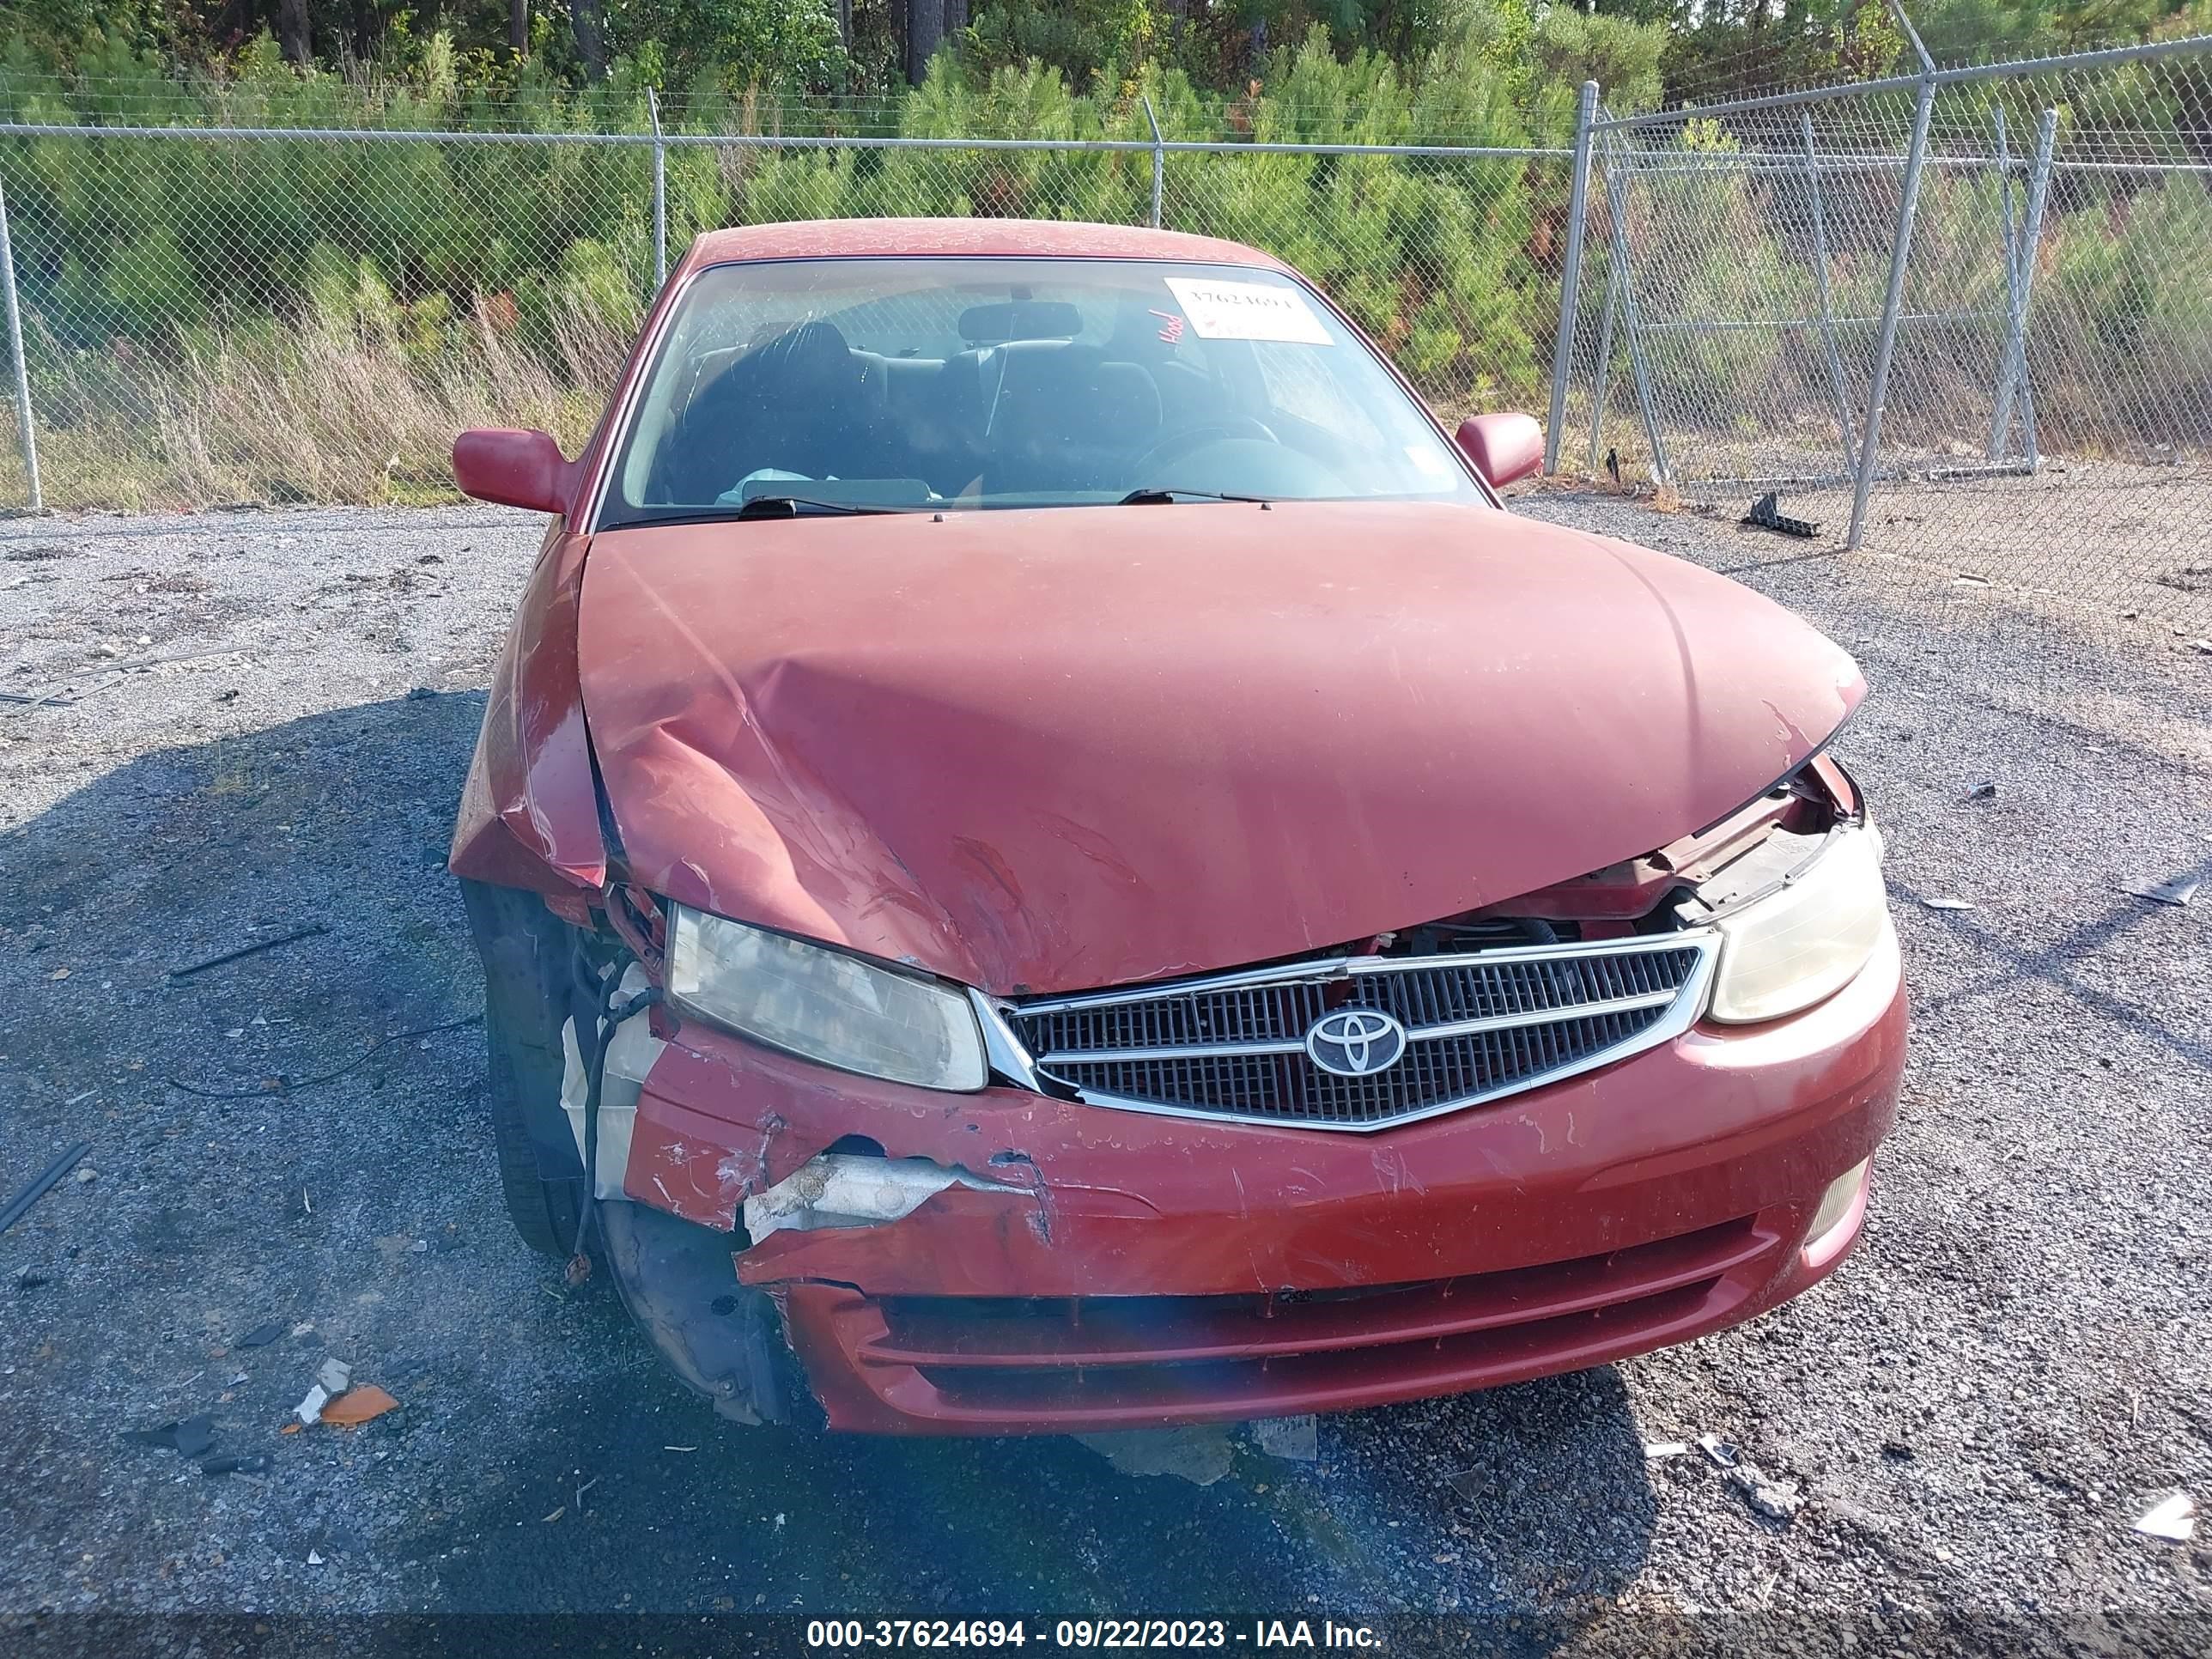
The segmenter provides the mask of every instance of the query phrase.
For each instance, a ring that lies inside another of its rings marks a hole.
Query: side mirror
[[[571,504],[579,466],[565,459],[554,438],[544,431],[501,428],[465,430],[458,436],[453,448],[453,471],[458,485],[464,493],[479,500],[551,514],[566,514]]]
[[[1455,440],[1463,453],[1493,488],[1500,489],[1540,470],[1543,460],[1543,438],[1540,426],[1534,417],[1522,413],[1493,413],[1472,417],[1460,425]]]

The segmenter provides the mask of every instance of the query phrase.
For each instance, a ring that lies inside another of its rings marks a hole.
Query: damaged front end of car
[[[495,1070],[508,1069],[537,1175],[570,1189],[562,1254],[596,1235],[623,1299],[683,1379],[729,1419],[894,1432],[1073,1431],[1347,1407],[1522,1380],[1678,1341],[1762,1312],[1831,1268],[1855,1238],[1870,1154],[1893,1114],[1904,1014],[1873,827],[1852,780],[1820,752],[1740,809],[1660,848],[1476,909],[1261,962],[1093,989],[1007,994],[691,907],[622,879],[618,842],[603,886],[549,895],[466,882],[486,977]]]

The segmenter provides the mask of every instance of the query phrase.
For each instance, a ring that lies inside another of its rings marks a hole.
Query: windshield
[[[1447,441],[1366,345],[1303,286],[1266,270],[1161,262],[899,258],[750,263],[708,268],[692,281],[647,375],[600,518],[605,526],[738,512],[1074,506],[1185,497],[1483,499]]]

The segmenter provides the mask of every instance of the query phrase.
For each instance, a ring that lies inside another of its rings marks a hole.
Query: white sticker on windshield
[[[1322,320],[1299,291],[1291,286],[1211,279],[1167,277],[1164,282],[1180,303],[1192,331],[1201,338],[1279,342],[1326,345],[1333,343]]]

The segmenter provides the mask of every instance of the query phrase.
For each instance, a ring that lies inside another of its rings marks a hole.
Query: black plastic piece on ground
[[[215,1441],[212,1414],[203,1413],[194,1417],[148,1429],[126,1431],[125,1437],[136,1443],[158,1448],[173,1449],[188,1458],[199,1458],[213,1451]]]
[[[1819,533],[1819,522],[1782,515],[1778,510],[1778,492],[1771,492],[1754,503],[1741,522],[1802,538],[1812,538]]]
[[[87,1139],[74,1143],[18,1193],[0,1212],[0,1233],[4,1233],[41,1197],[90,1152],[91,1143]]]
[[[253,942],[220,955],[169,970],[168,977],[173,980],[180,979],[298,939],[325,933],[328,930],[325,923],[316,922],[301,927],[282,934]]]

